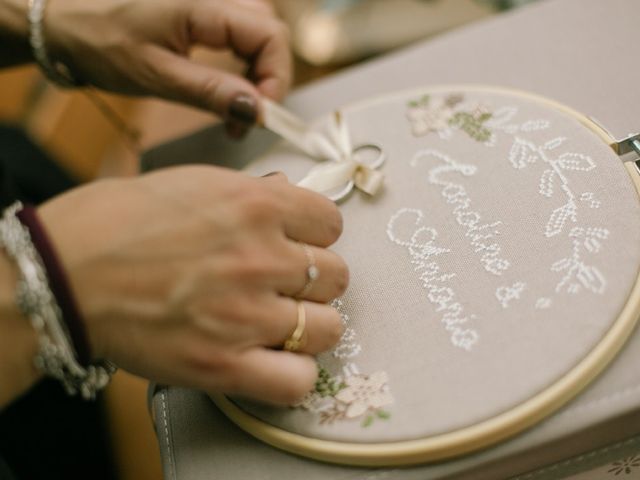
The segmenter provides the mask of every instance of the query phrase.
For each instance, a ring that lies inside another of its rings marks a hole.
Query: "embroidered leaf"
[[[530,163],[534,163],[538,158],[538,154],[535,145],[530,142],[520,138],[516,137],[509,153],[509,160],[514,167],[520,169],[524,168]]]
[[[551,266],[551,270],[557,272],[564,270],[570,267],[572,263],[570,259],[569,258],[565,258],[558,261],[557,261]]]
[[[496,127],[504,125],[507,122],[512,119],[517,112],[517,109],[513,107],[503,107],[496,110],[493,114],[490,121],[488,122],[488,126]],[[511,126],[505,127],[506,128],[513,127]]]
[[[583,244],[586,250],[590,252],[591,253],[597,253],[599,252],[601,247],[601,243],[597,238],[593,237],[589,237],[584,240]]]
[[[609,230],[604,228],[589,228],[588,230],[588,234],[595,237],[602,239],[607,239],[609,235]]]
[[[480,113],[476,116],[468,112],[456,112],[449,120],[449,124],[462,130],[473,139],[479,142],[487,142],[491,137],[491,131],[482,124],[492,115],[489,113],[489,117],[485,117],[486,113]]]
[[[445,100],[445,105],[451,108],[455,107],[457,105],[463,101],[464,97],[462,94],[450,94]]]
[[[384,410],[377,410],[376,413],[377,417],[384,420],[388,420],[391,416],[392,415],[388,412]]]
[[[575,294],[579,293],[580,289],[580,285],[576,283],[572,283],[568,286],[567,291],[567,292],[571,294]]]
[[[546,169],[543,173],[540,180],[539,193],[549,198],[553,195],[555,171],[551,169]]]
[[[583,265],[579,270],[576,277],[585,288],[595,293],[599,293],[600,294],[604,292],[606,285],[606,281],[602,274],[596,267]]]
[[[534,120],[525,122],[521,127],[521,130],[527,132],[531,132],[540,130],[545,129],[549,127],[549,122],[545,120]]]
[[[568,219],[575,221],[575,204],[571,201],[561,207],[559,207],[553,211],[545,228],[545,234],[548,238],[556,235],[562,231],[567,220]]]
[[[415,100],[413,100],[408,102],[408,106],[412,108],[417,108],[419,106],[419,102]]]
[[[483,123],[490,119],[492,116],[492,114],[488,112],[484,112],[478,117],[478,121],[481,123]]]
[[[372,415],[368,415],[362,422],[362,427],[366,428],[372,425],[375,419],[376,418]]]
[[[557,148],[563,144],[566,139],[565,137],[558,137],[556,138],[551,140],[545,143],[543,147],[546,150],[552,150]]]
[[[563,153],[558,159],[558,165],[562,168],[566,170],[581,171],[589,171],[595,168],[595,164],[591,158],[585,155],[577,153]]]

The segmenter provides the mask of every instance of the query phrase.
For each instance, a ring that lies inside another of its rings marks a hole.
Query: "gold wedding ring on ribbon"
[[[311,248],[306,244],[300,243],[307,259],[306,282],[302,289],[300,291],[295,297],[298,298],[305,298],[309,293],[313,287],[314,282],[318,279],[319,275],[319,270],[316,265],[316,262],[314,254]]]
[[[284,350],[291,352],[297,352],[303,347],[303,338],[306,326],[306,311],[302,301],[297,301],[297,323],[293,332],[284,343]]]

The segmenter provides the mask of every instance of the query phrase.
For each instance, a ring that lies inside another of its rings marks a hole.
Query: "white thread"
[[[342,311],[343,304],[341,300],[337,299],[332,302],[332,306],[337,310],[341,318],[341,320],[345,328],[343,335],[337,345],[332,352],[332,355],[336,358],[343,360],[352,358],[356,356],[361,352],[362,348],[360,344],[356,342],[356,333],[354,329],[349,326],[349,317],[346,313]]]
[[[450,251],[445,248],[437,247],[434,242],[437,236],[437,230],[421,225],[425,213],[418,209],[402,208],[391,217],[387,226],[387,234],[390,240],[399,245],[408,249],[415,272],[420,272],[419,278],[427,292],[427,297],[430,303],[435,306],[435,312],[443,312],[441,320],[450,335],[450,339],[453,345],[468,351],[479,341],[479,333],[473,329],[459,327],[477,319],[475,315],[463,316],[464,308],[460,303],[455,301],[456,294],[452,288],[446,284],[455,274],[442,274],[439,265],[434,261],[429,260]],[[397,225],[403,217],[408,218],[414,222],[409,222],[415,230],[408,239],[402,235],[407,232],[398,231]],[[427,231],[427,237],[420,237]]]
[[[360,375],[360,370],[356,364],[352,362],[349,362],[343,366],[343,372],[345,377],[347,377],[355,375]]]
[[[460,174],[466,177],[474,175],[477,171],[477,166],[458,163],[446,155],[435,150],[426,149],[418,152],[409,163],[414,167],[422,160],[430,157],[440,161],[444,164],[436,166],[429,170],[428,177],[429,183],[441,187],[441,195],[445,200],[447,204],[454,205],[453,213],[457,223],[465,229],[465,237],[469,239],[475,253],[481,253],[480,261],[486,271],[499,276],[510,267],[510,262],[501,256],[501,246],[496,242],[487,242],[501,233],[496,227],[502,224],[498,221],[488,224],[479,225],[482,220],[480,213],[470,210],[472,202],[464,186],[438,178],[442,175],[451,172]]]
[[[601,248],[601,240],[607,239],[610,232],[606,229],[589,227],[591,228],[574,227],[569,234],[573,244],[571,256],[558,260],[551,265],[551,271],[558,272],[566,271],[566,273],[556,286],[555,291],[560,292],[564,287],[568,293],[575,294],[584,288],[594,293],[600,294],[604,293],[607,283],[606,279],[597,267],[586,265],[582,259],[581,252],[583,248],[590,253],[597,254]]]
[[[537,299],[535,306],[536,309],[546,309],[550,307],[552,303],[551,299],[547,297],[541,297]]]
[[[495,295],[498,300],[504,309],[508,308],[511,301],[519,299],[522,293],[526,286],[525,282],[517,282],[510,286],[501,286],[496,289]]]
[[[545,227],[545,235],[549,238],[562,232],[568,220],[577,222],[577,210],[576,197],[569,185],[569,181],[563,171],[572,171],[587,172],[593,170],[596,165],[590,157],[579,153],[567,152],[552,160],[546,153],[560,146],[565,140],[561,137],[548,141],[544,146],[540,147],[529,141],[516,136],[509,153],[509,160],[514,168],[521,169],[540,160],[551,167],[544,170],[540,179],[539,194],[551,198],[555,192],[555,181],[560,182],[560,188],[564,193],[567,199],[565,204],[553,210]],[[586,199],[593,200],[593,194]],[[599,201],[591,204],[599,206]]]
[[[543,146],[542,148],[548,151],[553,150],[561,146],[566,141],[566,137],[556,137],[556,138],[546,142]]]
[[[566,203],[553,210],[545,226],[545,237],[550,238],[561,233],[569,220],[576,223],[578,219],[578,207],[576,196],[571,188],[565,172],[589,172],[597,166],[591,157],[580,153],[566,152],[552,159],[547,153],[561,146],[566,139],[560,137],[550,140],[540,147],[532,142],[516,137],[509,152],[509,160],[514,168],[522,169],[539,160],[548,165],[541,175],[539,186],[539,193],[548,198],[554,197],[556,182],[566,198]],[[551,271],[558,272],[567,271],[554,290],[559,293],[563,289],[570,294],[578,294],[583,288],[595,293],[602,294],[606,288],[606,279],[598,268],[585,264],[581,257],[582,249],[593,254],[600,252],[602,240],[608,238],[609,230],[595,227],[574,227],[568,235],[572,242],[572,252],[570,256],[554,262],[551,266]],[[593,192],[583,192],[578,199],[582,202],[587,202],[590,208],[600,208],[601,202],[596,199]]]
[[[532,132],[541,130],[549,128],[550,124],[551,123],[546,120],[537,119],[539,120],[531,120],[524,123],[520,126],[520,130],[524,132]]]
[[[590,208],[595,209],[600,208],[601,204],[601,202],[595,198],[595,194],[592,192],[585,192],[580,195],[580,200],[586,203],[588,203]]]

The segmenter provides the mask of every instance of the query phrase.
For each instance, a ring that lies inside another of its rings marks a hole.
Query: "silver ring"
[[[314,283],[318,279],[319,275],[319,270],[316,265],[315,256],[310,246],[304,243],[300,243],[307,259],[306,282],[304,286],[301,290],[295,297],[299,298],[303,298],[307,296],[313,287]]]

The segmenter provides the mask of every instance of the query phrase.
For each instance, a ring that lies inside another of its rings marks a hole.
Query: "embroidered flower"
[[[493,115],[487,106],[478,104],[471,106],[463,103],[464,97],[459,94],[452,94],[443,98],[439,97],[433,98],[426,95],[417,100],[409,102],[407,116],[411,124],[412,132],[415,136],[422,136],[434,132],[439,134],[441,138],[451,138],[453,128],[461,130],[474,140],[483,143],[489,142],[492,138],[492,130],[488,127]]]
[[[478,142],[483,143],[491,140],[492,134],[491,130],[485,125],[487,121],[491,119],[492,115],[485,107],[479,106],[471,112],[461,111],[454,114],[449,121],[449,125],[456,127],[465,132],[470,137]]]
[[[449,120],[454,116],[454,107],[463,100],[461,95],[450,95],[444,99],[440,98],[431,99],[427,94],[418,100],[409,102],[409,108],[407,115],[412,127],[412,133],[416,136],[422,136],[432,132],[437,132],[447,136],[450,134]]]
[[[319,377],[314,390],[310,392],[299,402],[293,407],[302,408],[318,415],[322,425],[365,416],[361,426],[366,427],[371,425],[376,418],[387,420],[391,414],[381,409],[393,403],[393,398],[388,390],[388,375],[384,372],[378,372],[368,376],[359,374],[352,375],[343,380],[340,376],[331,376],[324,367],[319,367]]]
[[[388,389],[388,375],[384,372],[377,372],[371,375],[355,375],[345,379],[346,387],[339,391],[335,396],[337,400],[347,405],[347,409],[344,415],[348,418],[354,418],[359,417],[370,411],[375,411],[383,407],[393,403],[393,398]]]

